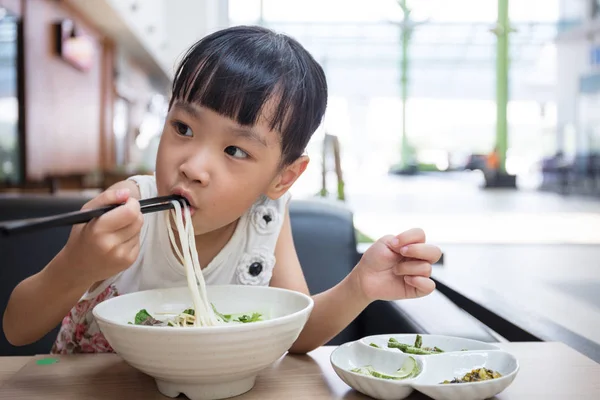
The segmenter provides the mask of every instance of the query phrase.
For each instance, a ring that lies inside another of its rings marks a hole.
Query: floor
[[[414,227],[422,227],[427,233],[430,240],[437,243],[534,244],[600,244],[600,199],[564,197],[556,194],[519,190],[484,190],[480,188],[477,174],[450,174],[445,176],[437,174],[420,177],[401,177],[385,175],[364,178],[359,181],[352,180],[348,186],[348,204],[355,212],[356,225],[368,234],[376,237]]]

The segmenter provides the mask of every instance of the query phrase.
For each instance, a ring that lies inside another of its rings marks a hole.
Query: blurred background
[[[589,354],[600,351],[600,183],[600,0],[228,0],[0,0],[0,192],[6,196],[39,193],[94,193],[127,176],[139,173],[152,173],[176,61],[189,46],[203,36],[226,26],[256,23],[293,36],[309,49],[325,70],[330,88],[326,118],[309,145],[310,166],[292,191],[296,198],[324,197],[352,209],[359,243],[364,246],[377,237],[417,226],[425,229],[429,240],[443,247],[444,263],[434,272],[439,284],[480,303],[500,304],[502,317],[527,330],[525,316],[511,315],[506,304],[513,304],[573,334]]]

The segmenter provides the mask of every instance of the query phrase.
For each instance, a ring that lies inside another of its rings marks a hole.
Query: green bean
[[[418,334],[417,334],[414,346],[416,348],[421,348],[422,346],[422,336]]]
[[[390,340],[388,343],[388,348],[396,348],[407,354],[426,355],[435,354],[432,352],[428,351],[409,345]]]

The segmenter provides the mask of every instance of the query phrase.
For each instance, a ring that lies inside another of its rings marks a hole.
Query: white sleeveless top
[[[144,222],[140,235],[140,253],[136,261],[127,269],[101,283],[97,288],[84,294],[79,302],[64,319],[57,340],[52,348],[53,353],[74,353],[107,352],[113,351],[100,332],[91,312],[95,305],[109,298],[128,293],[158,288],[165,288],[187,286],[186,271],[173,252],[169,238],[165,212],[144,214]],[[269,285],[275,263],[274,251],[291,194],[287,193],[279,199],[273,200],[263,196],[240,218],[231,239],[206,267],[201,268],[207,285],[222,284]],[[138,184],[142,199],[158,196],[155,176],[140,175],[128,178]]]

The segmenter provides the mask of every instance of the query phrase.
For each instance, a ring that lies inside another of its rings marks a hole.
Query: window
[[[12,185],[21,183],[20,139],[19,128],[18,74],[18,19],[0,6],[0,185]]]

